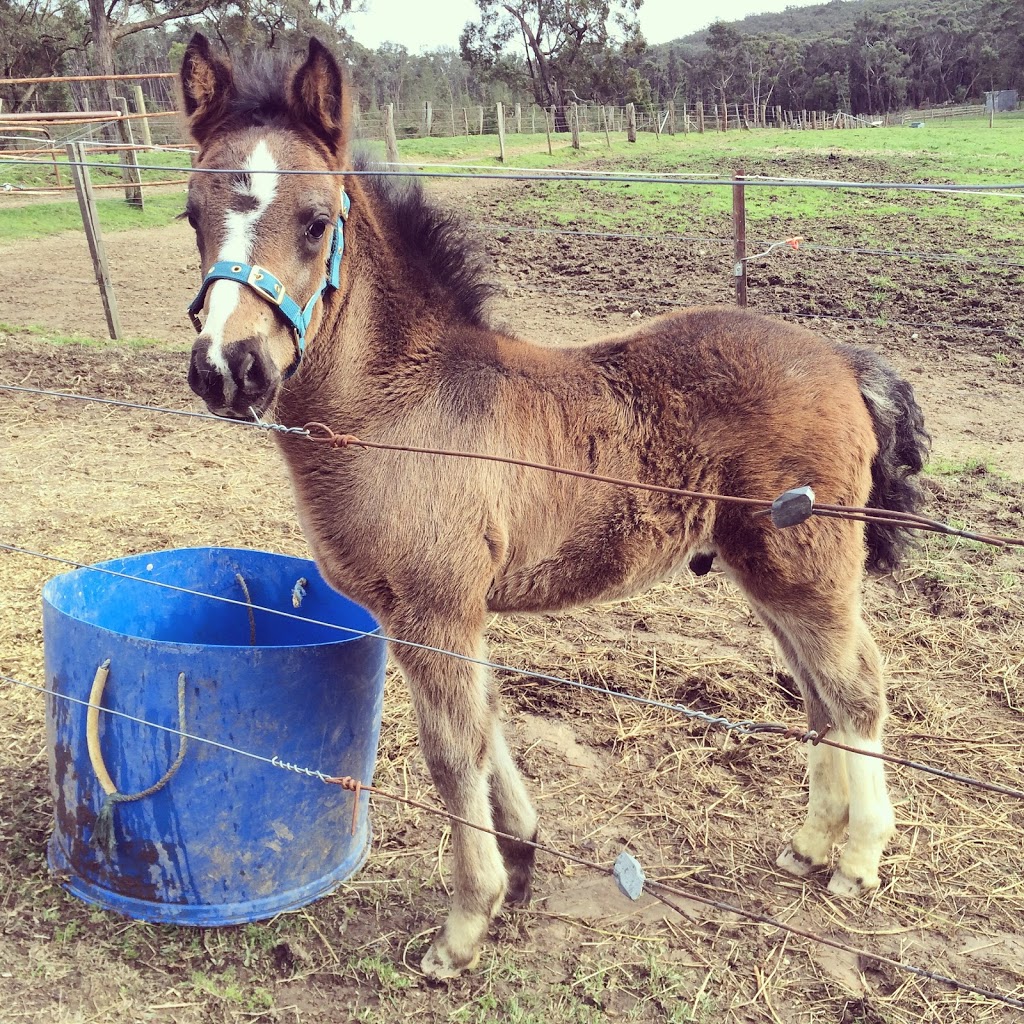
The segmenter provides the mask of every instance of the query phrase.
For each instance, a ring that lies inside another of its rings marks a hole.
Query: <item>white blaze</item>
[[[227,210],[225,217],[225,236],[216,260],[250,265],[252,260],[256,225],[275,197],[279,181],[278,166],[266,142],[262,139],[243,163],[243,169],[249,173],[249,185],[235,184],[234,189],[235,194],[255,199],[258,204],[250,211]],[[213,283],[208,292],[206,319],[202,335],[210,339],[209,360],[226,378],[230,379],[229,370],[223,353],[224,333],[228,320],[237,307],[242,285],[232,281],[221,280]]]

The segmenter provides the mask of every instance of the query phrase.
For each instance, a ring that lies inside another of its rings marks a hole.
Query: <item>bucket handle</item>
[[[103,695],[110,669],[110,658],[97,667],[90,693],[87,713],[86,730],[88,753],[93,770],[105,795],[104,803],[97,815],[93,831],[93,843],[109,856],[113,855],[115,844],[113,824],[114,806],[119,803],[133,802],[154,795],[167,785],[180,768],[187,750],[185,703],[186,676],[184,672],[179,673],[177,690],[179,747],[177,755],[167,772],[153,785],[139,792],[128,794],[119,791],[106,766],[100,743],[99,724]]]

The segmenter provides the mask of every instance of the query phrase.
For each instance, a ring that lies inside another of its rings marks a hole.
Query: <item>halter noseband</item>
[[[203,308],[207,291],[217,280],[227,280],[248,286],[277,310],[293,329],[296,339],[296,358],[284,377],[289,377],[295,372],[305,351],[307,330],[316,306],[328,288],[338,289],[339,285],[341,259],[344,251],[344,225],[350,212],[351,200],[343,190],[341,214],[333,229],[330,252],[326,264],[326,275],[304,308],[288,295],[281,281],[263,266],[229,261],[217,261],[205,276],[198,292],[188,307],[188,313],[197,332],[203,329],[197,313]]]

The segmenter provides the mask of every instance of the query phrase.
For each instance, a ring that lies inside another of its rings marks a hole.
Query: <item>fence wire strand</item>
[[[462,170],[459,165],[430,165],[452,169],[436,170],[420,170],[418,165],[357,170],[206,168],[146,164],[146,169],[179,171],[186,170],[193,174],[226,174],[231,175],[269,173],[281,176],[380,177],[407,177],[554,182],[576,181],[583,182],[733,187],[738,183],[732,178],[697,178],[675,173],[630,172],[610,173],[550,170],[546,172],[528,171]],[[977,183],[936,184],[907,182],[861,182],[820,179],[743,178],[744,185],[780,188],[827,188],[981,195],[1024,200],[1024,181],[995,184]],[[136,168],[134,164],[67,160],[65,166],[120,168]],[[11,162],[34,166],[52,166],[51,161],[19,159]]]
[[[383,635],[391,643],[404,644],[479,664],[495,670],[553,682],[678,713],[694,721],[741,735],[768,735],[827,744],[916,769],[1002,795],[1024,798],[1024,792],[893,756],[859,750],[824,736],[776,723],[733,721],[675,704],[643,698],[591,684],[491,662]],[[644,889],[678,912],[685,913],[672,899],[682,899],[739,917],[1012,1007],[1024,1009],[1024,999],[964,982],[959,979],[839,942],[754,911],[654,880],[645,880]],[[360,792],[409,805],[441,818],[537,849],[547,854],[611,876],[611,867],[457,817],[441,808],[352,780],[328,776],[321,772],[155,723],[102,706],[101,712],[199,742],[282,769],[354,791],[357,808]],[[630,182],[660,184],[733,186],[735,181],[706,176],[636,173],[605,174],[570,172],[540,174],[515,168],[500,174],[489,169],[464,166],[453,171],[448,164],[443,171],[403,168],[361,173],[416,177],[458,177],[533,181]],[[1014,190],[1024,189],[1024,184],[933,185],[920,183],[858,182],[744,176],[744,184],[780,187],[820,187],[974,194],[1022,199]],[[1,542],[0,550],[37,557],[227,603],[357,635],[366,632],[236,600],[116,572]],[[901,252],[894,250],[862,249],[805,243],[805,248],[833,252],[1020,267],[1018,262],[975,259],[955,254]],[[214,415],[1,384],[1,390],[61,398],[71,398],[130,409],[225,422]],[[476,225],[481,230],[627,239],[653,238],[703,242],[722,241],[683,235],[619,233]],[[89,702],[2,674],[1,681],[90,708]],[[308,430],[256,421],[241,424],[273,432],[309,434]],[[120,163],[80,161],[75,166],[119,169],[130,165]],[[10,162],[51,167],[51,161],[17,160]],[[182,171],[178,166],[146,165],[145,169]],[[236,174],[236,169],[196,169],[200,172]],[[815,314],[781,314],[828,319],[854,319]],[[568,293],[608,298],[607,293]],[[302,174],[338,172],[277,171]]]
[[[286,761],[275,755],[266,755],[155,723],[1,673],[0,681],[125,720],[251,759],[277,769],[339,787],[353,794],[353,816],[356,821],[361,793],[421,810],[437,818],[531,848],[562,861],[579,865],[613,879],[616,871],[606,864],[570,853],[540,842],[514,835],[454,814],[441,807],[347,777],[332,776],[316,769]],[[772,916],[654,879],[644,878],[643,889],[681,915],[688,916],[684,908],[673,902],[673,898],[681,899],[736,916],[823,945],[932,981],[1014,1007],[1024,1008],[1024,1000],[1007,993],[974,985],[949,975],[933,971],[797,927]]]
[[[492,661],[385,634],[378,630],[366,631],[240,600],[133,575],[0,541],[0,550],[53,562],[77,569],[97,572],[127,581],[155,586],[173,592],[215,601],[246,609],[247,613],[259,612],[336,631],[354,638],[377,636],[389,643],[451,658],[483,667],[493,671],[555,684],[670,712],[710,728],[741,736],[770,737],[801,743],[823,744],[839,749],[914,770],[983,791],[1024,800],[1024,790],[958,773],[896,755],[853,747],[827,734],[783,723],[745,719],[736,720],[714,715],[676,703],[631,694],[604,686]]]

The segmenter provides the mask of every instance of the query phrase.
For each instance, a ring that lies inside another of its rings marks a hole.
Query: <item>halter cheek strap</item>
[[[314,310],[328,288],[337,289],[339,285],[341,260],[344,252],[344,226],[352,204],[347,194],[343,191],[341,215],[333,228],[331,246],[326,265],[326,275],[304,307],[288,295],[282,282],[267,269],[259,265],[222,261],[215,263],[205,276],[198,292],[188,307],[188,313],[197,332],[202,332],[202,324],[198,315],[204,306],[206,294],[213,283],[219,280],[226,280],[250,287],[258,295],[274,307],[293,329],[296,340],[296,358],[284,377],[290,377],[297,369],[306,347],[306,335]]]

